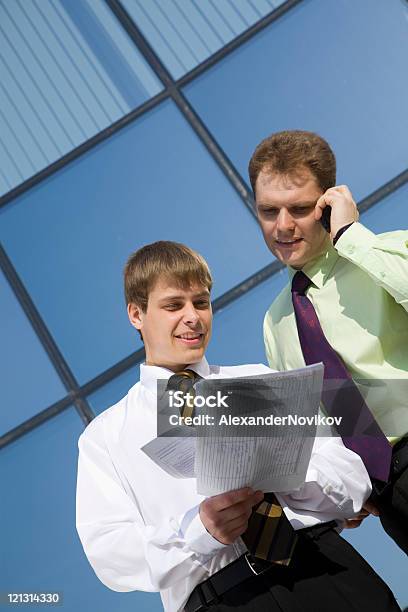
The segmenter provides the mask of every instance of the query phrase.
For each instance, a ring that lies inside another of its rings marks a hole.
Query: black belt
[[[238,585],[246,580],[255,576],[260,576],[277,565],[253,558],[248,552],[234,561],[211,576],[205,581],[196,586],[192,592],[184,608],[185,612],[201,612],[205,610],[210,606],[219,602],[221,596]],[[304,534],[316,539],[321,535],[337,526],[336,521],[331,521],[297,531],[298,534]],[[278,567],[286,567],[281,565]]]

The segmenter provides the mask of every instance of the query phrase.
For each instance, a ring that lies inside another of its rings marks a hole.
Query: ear
[[[129,320],[132,326],[133,326],[140,331],[143,325],[143,312],[140,306],[134,303],[129,303],[127,307],[127,311]]]

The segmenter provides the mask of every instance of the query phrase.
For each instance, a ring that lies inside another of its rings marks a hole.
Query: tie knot
[[[200,377],[197,373],[191,370],[188,369],[177,372],[170,377],[168,381],[167,390],[171,390],[176,391],[180,390],[186,392],[193,388],[194,384]]]
[[[297,293],[303,295],[305,294],[305,292],[310,285],[311,281],[308,276],[301,271],[295,272],[292,282],[292,293]]]

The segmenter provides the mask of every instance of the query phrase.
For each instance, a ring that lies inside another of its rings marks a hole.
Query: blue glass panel
[[[43,591],[48,592],[63,591],[62,609],[68,611],[86,612],[92,609],[102,612],[120,611],[129,612],[136,610],[146,612],[163,610],[158,594],[113,592],[104,586],[95,575],[86,558],[75,529],[75,499],[77,452],[77,440],[82,430],[82,424],[75,410],[70,408],[3,449],[0,454],[0,473],[3,490],[8,493],[2,496],[2,523],[8,527],[2,530],[2,551],[7,562],[2,570],[1,583],[2,590],[22,592]],[[36,605],[36,609],[46,612],[50,606]]]
[[[2,323],[2,330],[0,348],[0,367],[2,383],[1,387],[0,436],[66,395],[65,389],[29,322],[26,318],[9,285],[4,276],[0,272],[0,315]]]
[[[342,536],[351,543],[390,587],[398,601],[402,609],[408,605],[408,584],[406,579],[407,573],[407,557],[384,531],[380,523],[379,519],[371,516],[364,520],[360,527],[352,530],[346,529],[342,531]]]
[[[128,322],[123,300],[122,269],[129,254],[143,244],[160,239],[176,240],[190,245],[206,256],[215,278],[214,297],[221,294],[271,261],[271,255],[264,244],[258,225],[223,174],[174,105],[168,101],[148,113],[1,210],[0,234],[8,253],[69,364],[82,384],[141,346],[141,341]]]
[[[139,366],[134,366],[99,389],[87,398],[95,414],[99,414],[106,409],[115,404],[126,395],[128,391],[140,378],[139,370]]]
[[[247,176],[247,163],[256,145],[274,131],[298,128],[319,132],[333,146],[338,162],[338,183],[347,183],[358,200],[373,191],[406,168],[408,156],[408,113],[408,79],[406,65],[408,50],[407,22],[408,5],[398,0],[384,2],[337,0],[304,0],[267,28],[190,84],[186,89],[186,94],[199,114],[243,176]]]
[[[160,91],[162,86],[104,2],[59,0],[44,2],[37,0],[0,0],[0,156],[0,195],[58,159]]]
[[[214,315],[213,332],[207,355],[209,362],[224,365],[234,365],[248,363],[267,363],[263,340],[263,320],[266,312],[273,300],[288,281],[287,270],[282,270]]]
[[[361,215],[360,221],[374,232],[379,233],[403,229],[408,229],[408,213],[407,209],[408,203],[408,184],[406,184]]]
[[[250,0],[241,0],[237,2],[230,0],[219,0],[215,2],[200,2],[196,0],[182,0],[146,2],[142,0],[122,0],[122,4],[153,47],[175,79],[179,78],[192,69],[282,3],[285,0],[258,0],[254,3]]]

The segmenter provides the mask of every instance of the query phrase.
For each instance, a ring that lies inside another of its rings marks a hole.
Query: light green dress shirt
[[[323,256],[303,268],[303,272],[313,281],[307,292],[307,296],[312,302],[327,340],[341,357],[386,436],[393,443],[408,432],[408,231],[397,231],[376,235],[359,223],[354,223]],[[264,322],[264,339],[268,361],[272,369],[285,370],[303,367],[305,363],[300,346],[291,296],[291,287],[289,283],[277,297],[266,314]],[[291,282],[296,270],[288,268]]]

